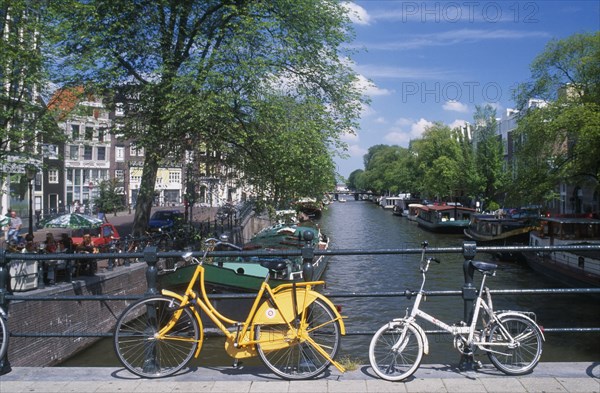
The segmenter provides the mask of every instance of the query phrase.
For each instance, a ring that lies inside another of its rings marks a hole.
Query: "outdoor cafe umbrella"
[[[100,227],[103,222],[102,220],[88,215],[77,213],[69,213],[52,219],[44,223],[43,226],[45,228],[60,228],[79,229],[96,228]]]
[[[10,224],[11,220],[11,218],[6,216],[0,216],[0,228]]]

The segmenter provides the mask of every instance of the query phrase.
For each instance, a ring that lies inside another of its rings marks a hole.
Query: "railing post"
[[[45,288],[44,273],[44,265],[45,261],[43,260],[38,260],[38,274],[37,278],[38,282],[38,289],[42,289]]]
[[[312,241],[314,237],[313,233],[310,231],[304,231],[302,236],[306,243],[305,244],[301,251],[302,253],[303,263],[302,267],[303,277],[304,281],[311,281],[313,277],[314,273],[313,263],[314,257],[314,248],[312,244]]]
[[[8,291],[9,272],[9,268],[8,266],[9,262],[6,258],[6,249],[2,248],[0,252],[0,318],[4,318],[7,317],[8,303],[6,299],[6,295]],[[8,347],[5,354],[0,360],[0,375],[8,374],[11,370],[11,366],[8,359]],[[9,344],[7,339],[7,345]]]
[[[464,283],[462,290],[462,294],[464,305],[464,320],[467,325],[470,324],[472,319],[473,303],[477,296],[477,289],[473,286],[474,269],[471,263],[476,254],[476,243],[471,241],[465,241],[463,244],[463,251],[464,261],[463,265]],[[472,348],[465,348],[465,350],[462,354],[459,364],[459,369],[464,370],[474,370],[474,357]]]
[[[156,265],[158,261],[157,250],[157,246],[148,246],[143,250],[144,259],[148,266],[146,271],[147,287],[146,295],[154,295],[158,294],[157,286],[157,278],[158,270]]]

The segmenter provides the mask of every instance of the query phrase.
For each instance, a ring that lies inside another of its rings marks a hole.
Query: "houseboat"
[[[416,222],[418,214],[420,209],[425,206],[425,205],[418,203],[412,203],[408,205],[408,213],[406,216],[409,221],[411,221]]]
[[[570,287],[600,287],[600,250],[583,250],[577,251],[524,252],[527,262],[531,268],[540,273],[550,277]],[[567,246],[600,245],[600,220],[592,218],[552,217],[541,221],[540,229],[530,232],[529,246]]]
[[[288,266],[284,271],[272,274],[269,279],[270,285],[274,287],[278,285],[304,279],[302,268],[303,260],[301,256],[276,256],[277,253],[294,250],[299,250],[308,245],[319,251],[327,250],[329,243],[329,238],[321,232],[318,226],[310,220],[295,224],[277,224],[264,229],[258,233],[238,250],[255,251],[264,251],[266,255],[250,257],[214,257],[204,263],[206,285],[213,290],[231,292],[257,292],[270,271],[261,265],[261,261],[269,259],[284,260]],[[169,272],[159,277],[162,288],[169,288],[186,285],[194,272],[195,264],[178,268],[173,272]],[[322,275],[326,267],[327,259],[325,255],[317,255],[312,262],[313,268],[312,280],[318,280]],[[306,232],[311,232],[310,240],[306,240]]]
[[[395,215],[404,216],[408,215],[409,204],[420,202],[420,199],[413,196],[409,193],[401,193],[395,196],[382,197],[380,201],[380,206],[393,209],[393,212]]]
[[[475,209],[465,207],[458,203],[448,203],[437,205],[425,205],[419,208],[416,220],[419,226],[424,229],[434,232],[445,233],[463,233],[464,229],[468,227],[470,221],[473,214],[475,214]]]
[[[538,213],[530,216],[518,215],[513,216],[500,214],[476,214],[472,215],[471,220],[467,228],[464,229],[464,235],[477,242],[486,243],[486,245],[496,245],[500,246],[514,244],[521,244],[526,245],[529,241],[529,233],[534,230],[539,228],[540,217]]]

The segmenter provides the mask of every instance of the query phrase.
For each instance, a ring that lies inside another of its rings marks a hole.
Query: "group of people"
[[[82,243],[76,246],[74,245],[71,237],[66,233],[62,233],[60,239],[55,239],[53,233],[48,232],[44,241],[38,244],[34,240],[33,236],[28,234],[25,238],[25,244],[21,251],[23,253],[43,253],[47,254],[58,253],[64,253],[68,254],[77,253],[97,253],[98,251],[94,245],[89,234],[84,235]],[[65,270],[67,280],[76,275],[93,275],[96,271],[97,264],[95,260],[89,260],[85,259],[77,260],[70,260],[47,260],[43,261],[43,266],[44,282],[48,285],[54,285],[57,280],[57,272],[61,270]]]

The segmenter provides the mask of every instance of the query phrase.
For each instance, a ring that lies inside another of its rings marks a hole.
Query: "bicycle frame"
[[[506,329],[499,323],[500,332],[509,343],[489,342],[482,340],[475,341],[475,333],[479,333],[476,328],[479,316],[482,309],[489,318],[489,323],[498,321],[498,317],[494,312],[492,307],[486,303],[482,297],[482,293],[486,290],[485,283],[487,275],[483,274],[478,295],[475,301],[471,324],[462,326],[450,325],[421,310],[419,307],[425,293],[424,288],[426,272],[428,270],[429,262],[428,260],[426,266],[422,272],[423,276],[423,281],[420,289],[416,296],[411,312],[407,317],[393,320],[395,321],[405,321],[417,327],[422,336],[426,350],[425,353],[428,353],[428,341],[424,332],[415,322],[417,318],[421,318],[450,333],[455,337],[460,336],[464,342],[470,346],[474,345],[478,348],[488,352],[493,352],[500,353],[488,348],[492,346],[512,346],[516,341]],[[407,327],[405,326],[398,342],[393,346],[393,350],[397,350],[403,345]],[[519,312],[508,312],[518,314],[528,319],[531,319]]]
[[[273,290],[268,283],[268,277],[263,281],[245,321],[241,322],[228,318],[217,311],[211,303],[206,291],[204,277],[204,268],[199,262],[183,296],[167,289],[160,292],[165,296],[180,300],[179,310],[175,311],[168,324],[156,334],[156,338],[165,340],[176,339],[169,337],[168,333],[176,324],[184,308],[189,306],[201,328],[202,326],[200,315],[196,307],[199,307],[226,336],[225,349],[229,356],[238,359],[257,356],[255,345],[260,344],[263,348],[280,349],[290,345],[291,340],[285,338],[299,338],[309,341],[317,351],[343,373],[344,368],[338,363],[329,357],[327,353],[308,336],[292,324],[293,321],[298,326],[306,326],[306,313],[300,312],[309,306],[314,300],[318,298],[326,302],[335,310],[335,306],[324,296],[312,290],[313,286],[324,285],[325,281],[300,282],[280,285]],[[277,339],[272,336],[264,340],[257,340],[253,337],[254,327],[259,324],[287,324],[288,333]],[[339,321],[342,335],[346,333],[341,315],[337,314],[335,319],[328,323]],[[198,357],[201,351],[203,338],[202,334],[198,340],[199,344],[194,356]],[[200,297],[193,289],[194,285],[199,279]],[[235,325],[236,329],[233,333],[226,327],[225,323]],[[303,288],[302,292],[295,290],[299,287]],[[268,304],[261,301],[268,298]]]

